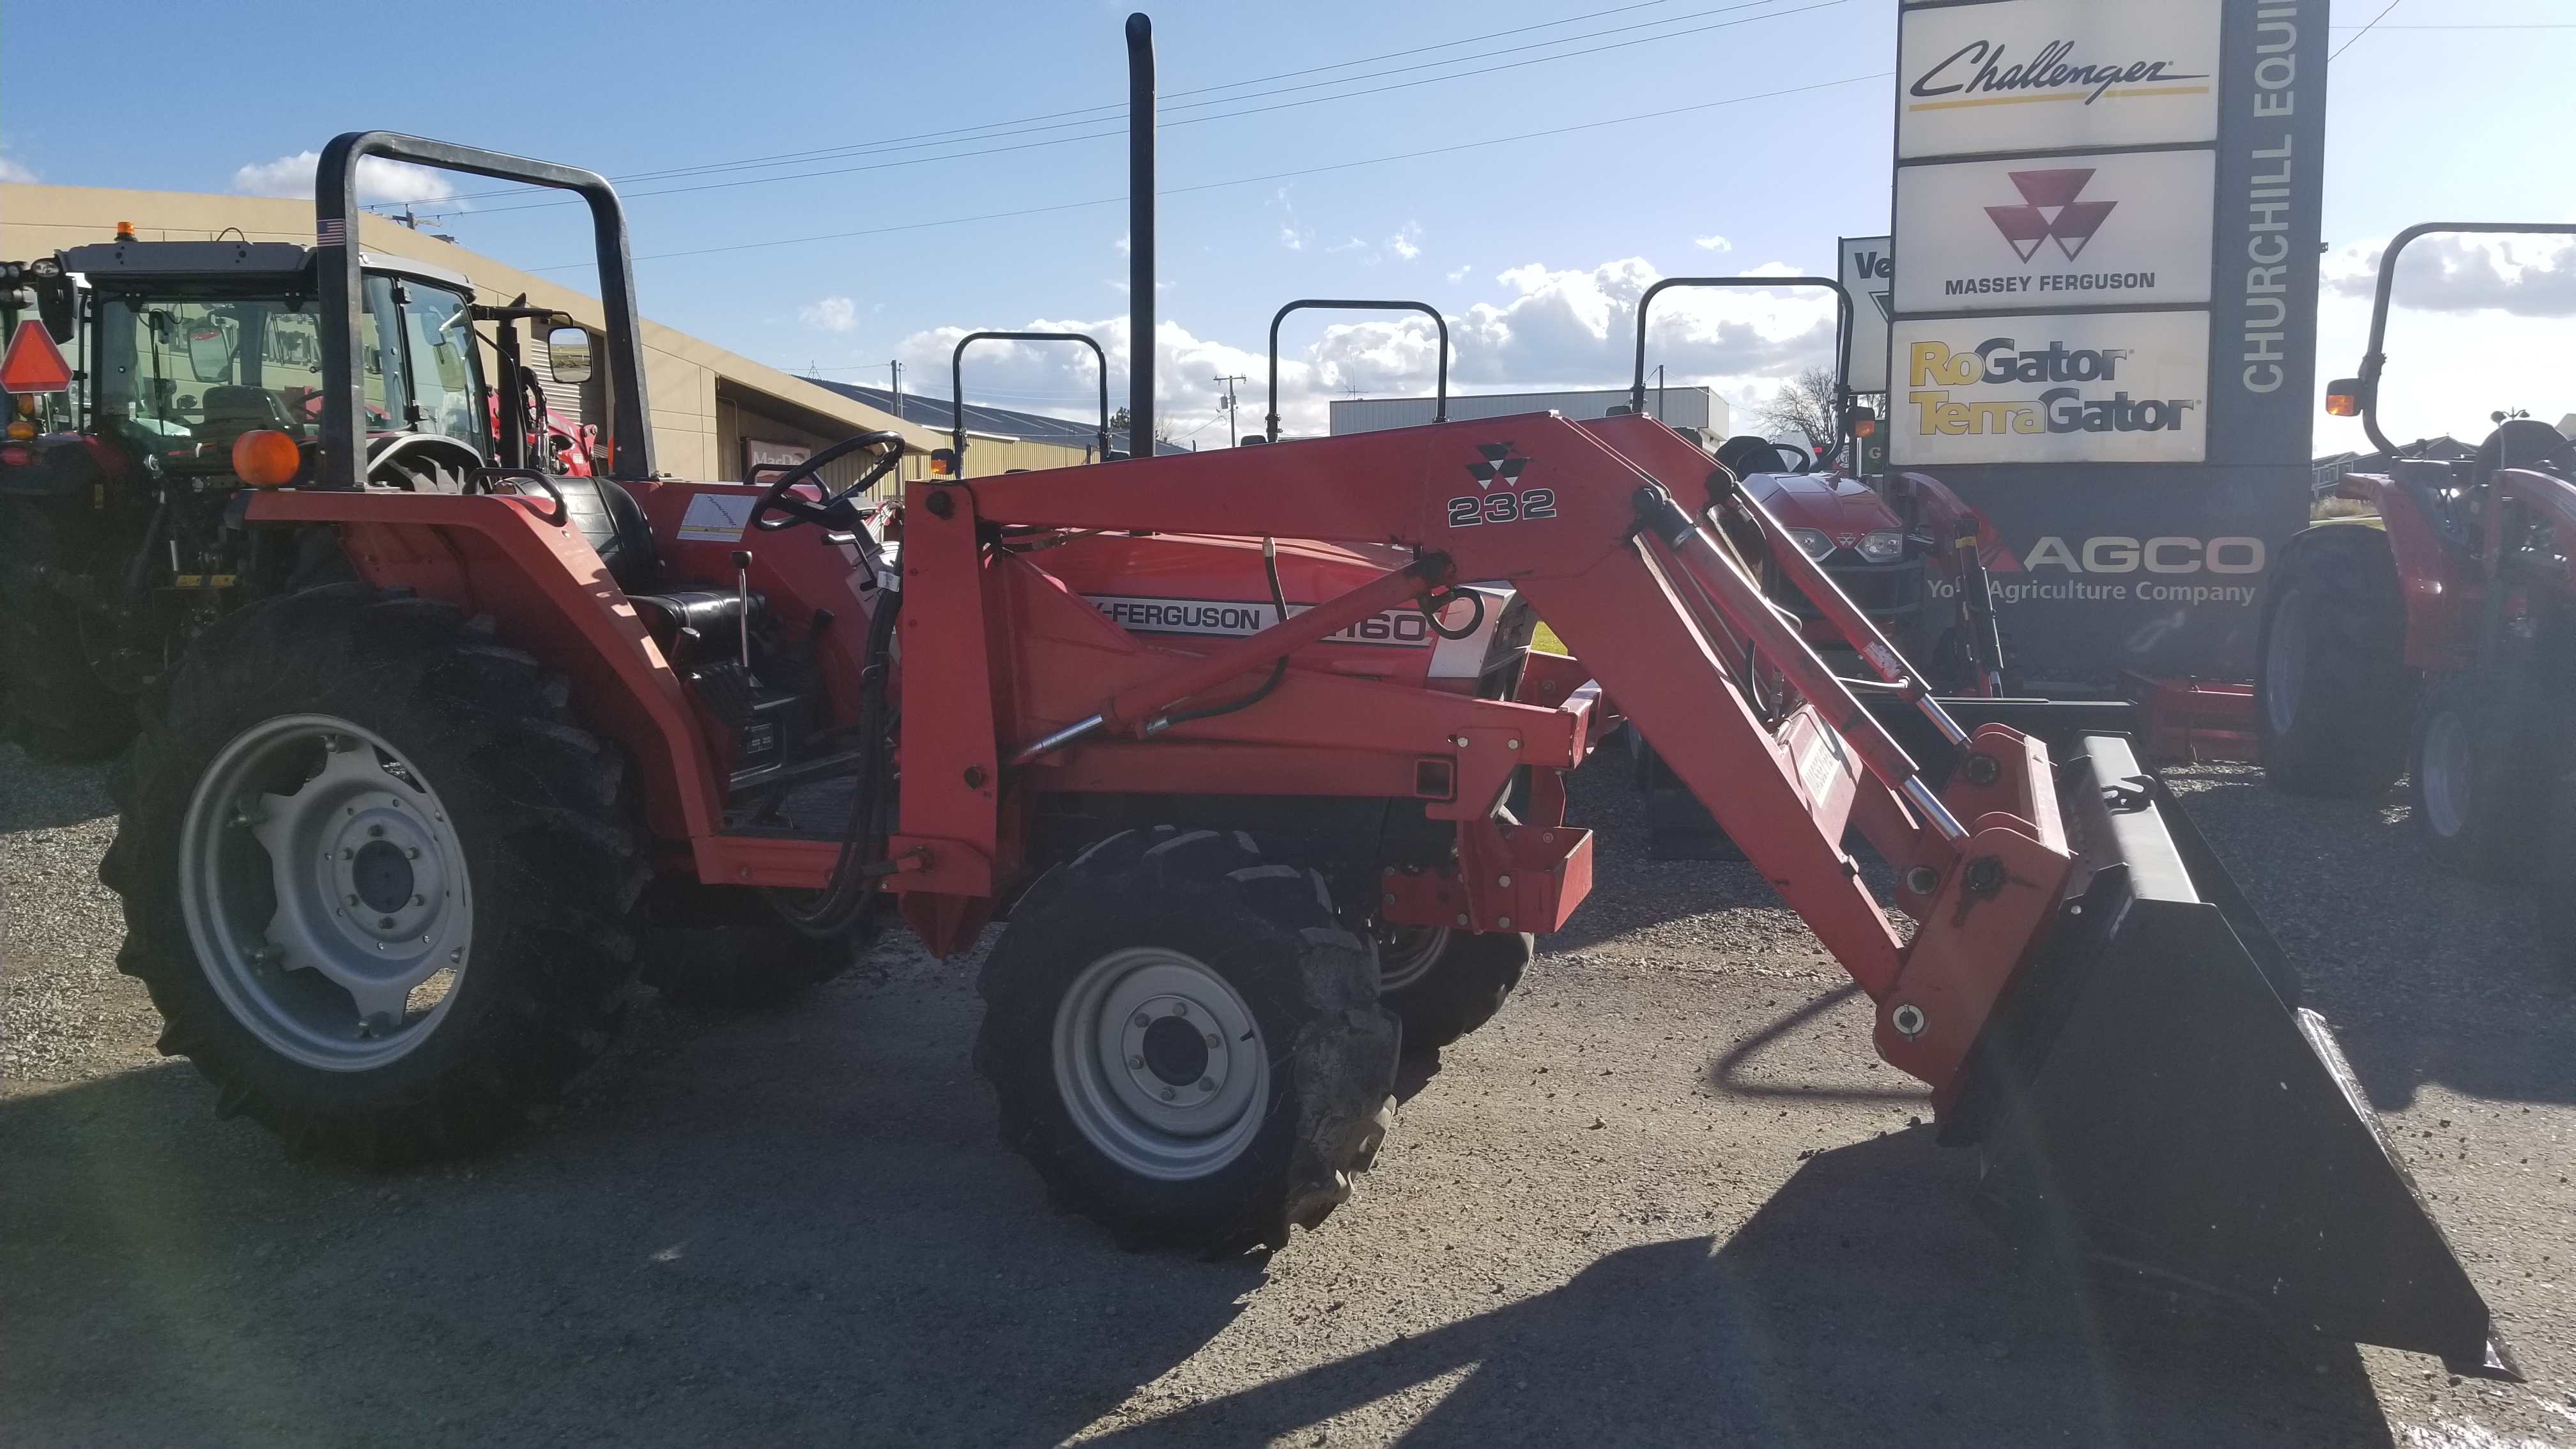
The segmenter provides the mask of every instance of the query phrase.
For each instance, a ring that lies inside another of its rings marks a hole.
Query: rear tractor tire
[[[134,697],[110,687],[91,666],[77,604],[42,581],[42,570],[76,568],[74,549],[58,517],[36,502],[0,499],[0,504],[0,674],[0,714],[7,736],[38,758],[67,764],[111,758],[127,744],[136,730]]]
[[[1493,1019],[1520,981],[1535,952],[1535,936],[1527,933],[1479,932],[1443,927],[1380,924],[1376,932],[1380,963],[1379,1000],[1403,1022],[1403,1049],[1408,1053],[1432,1052],[1448,1046]]]
[[[2291,548],[2266,588],[2259,631],[2254,701],[2259,754],[2268,781],[2294,795],[2373,799],[2386,791],[2407,763],[2408,730],[2421,686],[2418,674],[2404,663],[2405,611],[2395,562],[2384,531],[2363,524],[2338,524],[2317,529]]]
[[[1128,1247],[1159,1247],[1215,1256],[1286,1243],[1291,1225],[1312,1228],[1349,1195],[1352,1176],[1370,1166],[1391,1120],[1400,1026],[1377,1002],[1376,964],[1368,942],[1345,929],[1319,873],[1268,860],[1244,833],[1164,828],[1118,833],[1046,873],[1018,903],[978,982],[987,1010],[975,1049],[977,1068],[996,1088],[1002,1140],[1034,1164],[1059,1207],[1093,1216]]]
[[[2430,680],[2417,718],[2413,749],[2408,761],[2408,796],[2417,833],[2446,870],[2469,879],[2504,880],[2527,874],[2540,844],[2548,784],[2520,767],[2531,747],[2510,728],[2509,714],[2500,696],[2502,683],[2478,673],[2463,673]]]
[[[100,876],[122,898],[128,934],[118,965],[144,982],[166,1023],[161,1052],[187,1056],[216,1089],[219,1113],[249,1115],[302,1152],[384,1167],[474,1151],[517,1128],[607,1048],[634,965],[638,903],[648,877],[621,759],[570,715],[565,682],[446,603],[342,584],[257,603],[217,623],[142,699],[139,736],[111,782],[123,815]]]

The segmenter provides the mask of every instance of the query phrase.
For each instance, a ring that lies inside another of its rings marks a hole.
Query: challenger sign
[[[1901,16],[1897,151],[1898,158],[2026,151],[2037,133],[2056,146],[2107,146],[2210,141],[2216,139],[2220,9],[2214,0],[2122,4],[2096,0],[2015,0],[2011,3],[1910,8]]]

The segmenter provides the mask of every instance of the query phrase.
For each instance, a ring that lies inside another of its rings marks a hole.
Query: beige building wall
[[[908,456],[946,446],[946,436],[648,319],[642,325],[646,387],[658,469],[669,475],[704,480],[737,480],[744,470],[741,442],[746,436],[818,448],[856,433],[891,429],[904,434]],[[0,182],[0,258],[23,261],[76,245],[113,240],[118,221],[131,222],[139,240],[210,240],[237,230],[246,240],[312,243],[314,206],[303,200]],[[366,249],[438,265],[471,277],[484,304],[506,304],[525,293],[531,305],[559,310],[594,328],[604,320],[596,298],[374,214],[361,217],[360,242]],[[977,477],[1011,468],[1058,467],[1085,461],[1085,450],[1033,443],[1002,445],[978,441],[969,449],[969,474]],[[905,474],[919,477],[923,460],[908,457]],[[833,465],[826,475],[850,476],[856,465]]]

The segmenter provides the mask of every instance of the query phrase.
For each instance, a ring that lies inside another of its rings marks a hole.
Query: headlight
[[[1808,528],[1792,528],[1787,530],[1791,539],[1804,554],[1812,560],[1820,561],[1833,551],[1834,546],[1830,538],[1821,531]]]
[[[1903,556],[1905,538],[1901,530],[1884,529],[1870,531],[1861,538],[1856,547],[1861,556],[1870,563],[1879,564],[1895,562]]]

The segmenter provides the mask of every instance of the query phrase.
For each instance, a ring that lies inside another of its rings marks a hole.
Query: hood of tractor
[[[1744,480],[1744,488],[1763,503],[1784,526],[1818,529],[1846,548],[1867,532],[1903,528],[1903,522],[1881,494],[1858,480],[1820,473],[1804,474],[1755,474]]]

